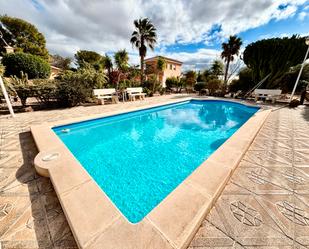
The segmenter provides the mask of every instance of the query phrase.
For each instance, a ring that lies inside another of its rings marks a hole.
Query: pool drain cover
[[[45,155],[42,159],[42,161],[51,161],[57,159],[59,157],[59,153],[55,152],[56,153],[51,153],[47,155]]]

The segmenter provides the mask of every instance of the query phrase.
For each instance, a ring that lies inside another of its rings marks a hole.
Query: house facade
[[[54,79],[56,77],[61,73],[62,69],[59,68],[51,65],[51,70],[50,79]]]
[[[144,60],[146,68],[145,73],[146,71],[146,77],[148,77],[152,74],[156,74],[160,77],[158,79],[161,83],[162,87],[166,87],[165,80],[170,77],[175,77],[179,78],[181,75],[181,67],[183,63],[179,61],[174,59],[161,56],[157,56],[150,58]],[[159,58],[160,58],[164,59],[165,63],[165,69],[159,72],[156,70],[157,66],[157,62]]]

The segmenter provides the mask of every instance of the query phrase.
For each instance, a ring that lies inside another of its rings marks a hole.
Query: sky
[[[135,65],[139,64],[138,51],[131,46],[129,39],[134,29],[133,20],[143,17],[148,17],[154,24],[157,29],[158,40],[155,50],[147,52],[147,57],[161,55],[173,58],[184,62],[183,69],[187,70],[191,69],[200,70],[209,67],[214,59],[220,59],[221,44],[226,41],[230,35],[239,35],[243,41],[242,52],[249,43],[262,39],[289,36],[293,34],[298,34],[302,36],[309,35],[309,0],[227,0],[223,1],[213,0],[69,0],[0,0],[0,15],[5,14],[23,19],[32,23],[45,35],[48,50],[52,54],[72,57],[79,50],[92,50],[102,54],[111,54],[120,49],[126,49],[130,57],[130,64]]]

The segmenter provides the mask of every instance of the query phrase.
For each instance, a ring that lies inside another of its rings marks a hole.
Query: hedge
[[[19,52],[17,53],[12,53],[4,55],[3,60],[2,58],[2,63],[5,67],[5,76],[10,76],[15,75],[20,78],[22,72],[27,74],[29,79],[40,78],[48,78],[50,74],[51,70],[50,65],[46,61],[39,57],[35,55]]]

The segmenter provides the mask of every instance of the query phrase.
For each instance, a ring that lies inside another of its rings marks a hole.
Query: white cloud
[[[210,60],[219,56],[219,51],[207,49],[201,49],[192,53],[165,53],[165,46],[173,44],[177,41],[180,44],[203,42],[208,45],[212,40],[221,41],[226,37],[267,23],[272,19],[277,20],[288,18],[296,14],[298,7],[306,2],[306,0],[237,0],[229,1],[207,0],[196,0],[192,1],[184,0],[90,0],[12,0],[8,1],[0,0],[0,14],[6,14],[24,19],[36,25],[45,36],[47,41],[47,46],[51,53],[57,53],[71,57],[79,49],[95,50],[101,53],[112,52],[125,47],[130,53],[131,63],[138,64],[139,60],[137,51],[128,43],[133,27],[133,20],[138,18],[147,16],[153,21],[158,30],[159,50],[165,54],[185,62],[185,67],[201,67],[207,64]],[[218,24],[221,28],[215,34],[211,31],[214,26]],[[147,56],[153,56],[155,52],[149,52]],[[304,14],[300,13],[298,17],[303,18]]]
[[[309,13],[304,11],[300,12],[298,15],[298,19],[302,21],[308,16],[309,16]]]
[[[168,53],[164,54],[168,57],[170,57],[181,61],[184,63],[183,70],[185,71],[190,69],[201,70],[209,67],[212,61],[216,59],[220,59],[220,55],[221,51],[213,49],[208,49],[202,48],[200,49],[199,49],[195,52],[190,53],[186,52]]]

